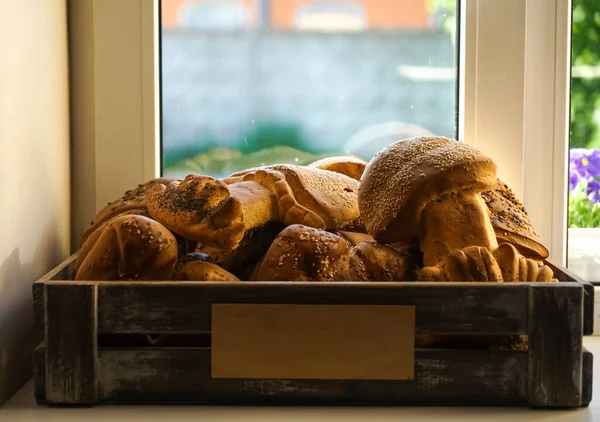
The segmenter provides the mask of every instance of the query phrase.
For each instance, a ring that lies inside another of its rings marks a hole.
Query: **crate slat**
[[[102,333],[187,333],[210,332],[210,303],[352,304],[405,305],[416,305],[416,333],[423,333],[512,335],[527,333],[528,284],[430,283],[348,283],[342,285],[331,283],[191,283],[99,283],[98,330]]]
[[[531,285],[529,312],[528,355],[529,365],[529,404],[534,407],[577,407],[582,405],[582,374],[583,290],[578,283],[568,283],[550,284],[540,283]]]
[[[55,280],[72,280],[74,276],[73,273],[73,268],[77,255],[73,254],[34,283],[32,288],[34,319],[34,329],[36,333],[44,333],[44,322],[45,318],[44,301],[44,285],[46,281]]]
[[[410,381],[320,380],[260,380],[210,379],[210,349],[99,349],[99,364],[100,401],[104,403],[185,403],[208,404],[285,404],[289,403],[334,404],[388,404],[411,405],[423,404],[438,405],[522,405],[527,403],[527,353],[519,351],[460,350],[417,350],[415,356],[415,379]]]
[[[593,355],[582,347],[582,335],[593,329],[593,286],[560,266],[553,266],[561,283],[295,283],[117,282],[72,282],[74,259],[73,255],[33,285],[35,328],[45,334],[45,340],[34,352],[35,397],[37,402],[51,405],[74,404],[196,403],[201,404],[302,404],[491,405],[550,407],[588,406],[592,398]],[[415,379],[407,381],[339,380],[269,380],[211,379],[210,348],[177,348],[175,342],[168,348],[98,347],[98,335],[134,338],[140,334],[209,335],[211,323],[210,308],[215,303],[367,305],[413,305],[416,312],[416,333],[424,338],[454,335],[460,337],[529,335],[529,351],[522,351],[471,349],[438,348],[415,351]]]
[[[46,321],[45,330],[46,352],[46,366],[45,371],[46,397],[47,403],[74,404],[97,403],[97,329],[96,320],[97,286],[93,283],[45,283],[45,309]]]
[[[45,404],[46,402],[45,385],[46,381],[45,372],[46,368],[45,359],[46,352],[45,343],[41,343],[34,349],[34,366],[33,370],[34,390],[34,395],[35,399],[38,404]]]

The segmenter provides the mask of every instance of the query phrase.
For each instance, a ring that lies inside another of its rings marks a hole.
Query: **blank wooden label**
[[[212,304],[212,334],[211,369],[213,378],[270,379],[354,379],[377,380],[408,380],[414,378],[415,311],[413,306],[337,305],[228,304]]]

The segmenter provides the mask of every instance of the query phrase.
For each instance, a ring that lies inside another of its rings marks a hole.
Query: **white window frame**
[[[461,65],[460,84],[464,87],[459,98],[459,138],[491,155],[499,165],[500,175],[523,201],[536,229],[550,250],[552,261],[565,265],[566,259],[568,139],[569,115],[571,0],[463,0],[461,10]],[[97,209],[132,186],[159,175],[160,145],[158,70],[158,42],[159,8],[156,0],[107,1],[103,0],[79,0],[70,4],[70,19],[73,92],[73,159],[74,163],[73,186],[74,203],[73,232],[76,240]]]

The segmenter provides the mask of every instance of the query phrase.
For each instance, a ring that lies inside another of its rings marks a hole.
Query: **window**
[[[302,0],[252,1],[162,0],[161,60],[163,175],[184,178],[190,171],[220,177],[245,168],[278,162],[306,164],[326,156],[349,154],[368,160],[378,151],[393,141],[412,135],[437,134],[456,138],[457,82],[456,1],[434,2],[423,0],[404,2],[389,0],[365,3],[352,0]],[[241,19],[237,9],[247,5],[255,17],[266,7],[266,17],[258,28]],[[174,25],[165,20],[176,6],[184,18]],[[235,24],[223,24],[225,17]]]
[[[572,58],[571,103],[570,156],[569,164],[568,266],[587,280],[600,283],[600,94],[600,40],[598,36],[600,29],[600,14],[594,1],[586,0],[573,0]]]
[[[367,18],[365,6],[361,4],[343,0],[332,2],[322,2],[316,1],[299,5],[294,12],[294,24],[295,28],[309,30],[335,31],[346,30],[364,30],[367,26]]]
[[[74,174],[74,194],[87,193],[95,199],[85,205],[97,209],[133,185],[162,173],[176,175],[202,167],[215,175],[236,167],[267,161],[252,151],[270,148],[278,153],[267,158],[302,162],[324,154],[345,154],[348,146],[379,133],[432,133],[456,137],[488,153],[499,165],[501,178],[521,197],[536,228],[557,264],[566,262],[570,61],[570,2],[563,0],[460,0],[432,0],[403,2],[346,0],[347,5],[364,5],[363,24],[340,24],[340,16],[355,16],[345,22],[359,22],[354,13],[316,13],[319,24],[298,25],[297,15],[308,16],[299,5],[317,2],[305,0],[240,0],[248,14],[225,13],[227,24],[206,24],[206,17],[184,19],[186,0],[138,0],[98,2],[83,0],[74,3],[73,29],[92,45],[73,61],[81,67],[73,75],[81,117],[74,122],[78,152],[93,170]],[[189,43],[196,56],[185,65],[187,54],[171,47],[177,40],[206,36],[210,31],[211,43]],[[90,211],[75,209],[76,233],[85,227]],[[390,49],[389,59],[374,59],[373,45]],[[362,41],[352,50],[342,48],[348,36]],[[334,79],[321,69],[333,62],[338,66]],[[413,43],[425,38],[430,44],[414,54]],[[435,96],[420,93],[419,88],[436,85]],[[190,79],[182,68],[193,68],[202,78]],[[391,8],[379,13],[369,5],[381,2]],[[387,37],[395,42],[376,44],[367,40]],[[202,87],[201,95],[185,95],[190,88]],[[332,41],[311,47],[310,38]],[[305,81],[319,78],[323,91]],[[324,16],[335,16],[327,31]],[[354,67],[343,65],[348,59],[357,63]],[[350,154],[369,154],[358,149]],[[458,27],[455,12],[461,16]],[[374,89],[364,88],[370,82]]]
[[[233,29],[246,27],[250,20],[250,16],[248,8],[243,2],[234,0],[191,0],[179,7],[178,14],[178,25],[185,28],[194,28],[207,30],[212,29]]]

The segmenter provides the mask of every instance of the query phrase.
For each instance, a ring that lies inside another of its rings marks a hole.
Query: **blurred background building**
[[[436,134],[454,137],[456,112],[456,1],[446,0],[162,0],[162,113],[164,174],[179,177],[191,172],[222,176],[243,168],[277,162],[307,163],[324,156],[350,154],[368,160],[379,150],[394,140],[421,134]]]

